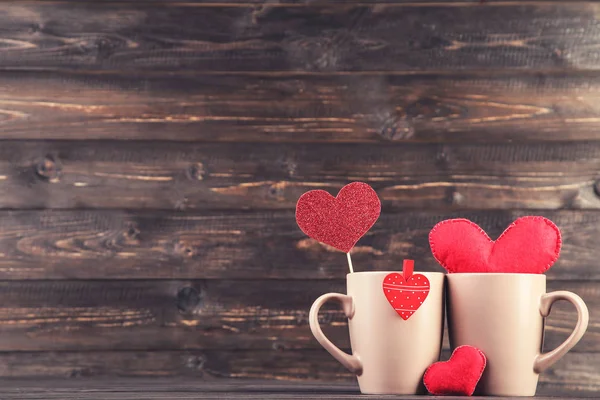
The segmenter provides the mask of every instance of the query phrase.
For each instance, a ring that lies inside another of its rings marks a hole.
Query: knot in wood
[[[89,369],[87,368],[76,368],[72,370],[71,370],[68,377],[73,378],[87,377],[92,376],[92,375]]]
[[[287,346],[283,343],[279,342],[274,342],[272,345],[273,350],[277,351],[278,352],[282,352],[286,350],[287,350]]]
[[[198,307],[201,301],[201,294],[199,290],[195,288],[191,287],[184,287],[179,290],[177,294],[176,300],[176,304],[179,311],[183,313],[187,313],[191,312]]]
[[[430,50],[446,48],[452,45],[452,42],[444,38],[437,36],[433,35],[429,35],[420,39],[414,38],[408,39],[408,44],[411,49],[416,50]]]
[[[414,136],[415,132],[414,126],[411,121],[404,118],[396,117],[390,117],[383,122],[379,132],[380,135],[385,138],[392,141],[412,138]]]
[[[62,168],[59,162],[55,158],[51,156],[47,156],[40,162],[36,164],[35,169],[36,175],[45,180],[49,182],[58,182],[61,174]]]
[[[135,226],[134,225],[130,225],[125,232],[124,236],[125,236],[127,240],[136,242],[139,241],[140,230]]]
[[[117,49],[127,47],[127,39],[116,36],[102,35],[92,35],[80,41],[73,48],[79,53],[86,56],[95,57],[97,61],[102,61],[110,58],[114,54]]]
[[[285,197],[284,195],[286,184],[285,182],[280,182],[272,184],[269,188],[269,196],[274,198],[280,201],[283,201]]]
[[[189,356],[186,360],[186,367],[190,369],[198,370],[202,370],[203,369],[206,362],[206,358],[201,355],[197,355],[199,356]]]
[[[596,196],[600,197],[600,179],[594,183],[594,192]]]
[[[288,156],[284,157],[286,158],[279,159],[277,160],[277,164],[280,169],[290,177],[294,177],[295,176],[297,172],[298,166],[297,162],[292,158]]]
[[[464,196],[459,193],[456,188],[456,187],[451,186],[453,187],[450,187],[446,188],[445,192],[445,200],[447,204],[452,205],[459,205],[463,202],[464,198]]]
[[[95,39],[92,46],[97,59],[100,60],[108,59],[112,56],[116,49],[124,47],[124,41],[113,37],[102,36]]]
[[[203,180],[207,172],[205,169],[204,164],[200,162],[197,163],[192,165],[187,169],[187,175],[189,179],[193,180],[197,180],[199,181]]]
[[[33,23],[29,28],[29,32],[32,33],[34,33],[41,32],[43,28],[41,24],[37,23]]]
[[[408,118],[415,120],[441,121],[456,118],[465,113],[461,106],[447,102],[448,100],[434,98],[424,97],[406,106],[405,111]]]
[[[185,243],[177,242],[174,245],[174,252],[182,256],[188,257],[192,258],[195,254],[194,250],[189,245],[188,247]]]
[[[335,36],[327,36],[328,34],[323,32],[320,36],[316,37],[299,36],[287,40],[283,42],[283,46],[287,53],[292,64],[297,68],[310,71],[336,71],[343,58],[342,54],[348,51],[348,38],[339,35]]]
[[[437,152],[435,162],[436,166],[440,169],[447,169],[448,167],[449,161],[449,157],[448,155],[444,150]]]
[[[174,202],[174,206],[176,210],[182,211],[187,209],[189,205],[189,199],[185,196],[184,196],[180,199],[176,199]]]

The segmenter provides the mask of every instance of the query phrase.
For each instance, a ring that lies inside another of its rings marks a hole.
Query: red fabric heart
[[[460,346],[455,349],[448,361],[434,363],[427,369],[424,375],[423,381],[428,391],[434,395],[460,395],[471,396],[475,390],[476,386],[480,379],[486,366],[486,358],[483,352],[476,348],[471,346]]]
[[[381,209],[381,203],[376,193],[368,184],[360,182],[353,182],[343,187],[335,198],[324,190],[313,190],[305,193],[299,198],[296,208],[296,220],[301,230],[310,237],[344,252],[348,253],[356,243],[373,225],[379,217]]]
[[[411,259],[404,262],[403,276],[399,273],[391,273],[386,276],[383,281],[383,291],[385,296],[390,304],[401,318],[407,321],[423,303],[429,294],[430,288],[430,282],[423,274],[412,274],[413,268],[413,263]]]
[[[537,216],[528,216],[516,219],[495,242],[476,224],[466,219],[453,219],[440,222],[430,231],[429,240],[432,252],[437,261],[450,273],[498,272],[503,273],[531,273],[541,274],[550,268],[559,257],[561,245],[561,234],[556,225],[546,218]]]

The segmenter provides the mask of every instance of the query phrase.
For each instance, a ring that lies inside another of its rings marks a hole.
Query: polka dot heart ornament
[[[335,197],[323,190],[313,190],[305,193],[299,198],[296,208],[296,220],[301,230],[310,237],[346,253],[351,273],[353,269],[350,257],[350,251],[362,236],[372,227],[379,217],[381,209],[381,203],[376,193],[368,184],[360,182],[353,182],[343,187]]]
[[[408,320],[420,307],[428,296],[430,289],[430,284],[428,279],[422,274],[413,274],[414,268],[414,260],[404,260],[402,274],[394,272],[385,276],[383,283],[383,291],[385,296],[390,304],[401,318]]]

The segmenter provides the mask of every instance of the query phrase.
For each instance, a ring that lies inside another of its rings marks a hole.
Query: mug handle
[[[578,314],[578,320],[576,325],[570,336],[561,344],[552,351],[538,355],[534,362],[534,372],[540,373],[554,364],[561,358],[574,346],[579,342],[587,328],[589,320],[589,314],[587,306],[579,296],[571,292],[565,291],[556,291],[542,295],[540,305],[540,312],[543,317],[547,317],[550,313],[553,303],[559,300],[564,300],[568,301],[574,305]]]
[[[309,318],[309,323],[311,331],[318,342],[338,361],[345,367],[353,373],[358,374],[362,373],[362,364],[358,357],[354,355],[350,355],[344,352],[337,347],[326,337],[322,331],[318,321],[318,313],[323,304],[330,300],[335,300],[340,303],[345,314],[348,318],[352,318],[354,314],[354,304],[351,296],[338,293],[328,293],[317,298],[310,309]]]

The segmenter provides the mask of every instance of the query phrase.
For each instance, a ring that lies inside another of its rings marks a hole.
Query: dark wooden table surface
[[[436,398],[441,399],[459,399],[463,397],[411,396],[361,396],[357,385],[342,383],[288,382],[256,380],[227,380],[207,381],[178,378],[94,379],[67,379],[39,380],[23,379],[9,380],[5,379],[0,381],[0,398],[4,400],[15,399],[147,399],[313,399],[317,398],[338,399],[354,399],[358,398],[379,399],[399,398],[410,399]],[[555,399],[561,397],[536,397],[536,399]],[[504,399],[497,396],[495,399]],[[570,396],[564,398],[574,399]]]

